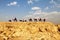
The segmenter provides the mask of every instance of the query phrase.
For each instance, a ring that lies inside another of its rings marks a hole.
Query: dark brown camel
[[[40,19],[37,20],[42,21],[41,17]]]
[[[43,19],[44,23],[46,20],[47,19]]]
[[[9,20],[7,21],[11,22],[13,21]]]
[[[30,21],[32,21],[31,17],[29,20]]]
[[[34,22],[37,22],[37,19],[35,17]]]
[[[24,20],[19,20],[21,22]]]
[[[17,22],[17,18],[14,18],[13,21],[16,22]]]

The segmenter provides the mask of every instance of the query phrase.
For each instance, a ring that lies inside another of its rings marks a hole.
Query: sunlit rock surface
[[[0,22],[0,40],[60,40],[60,25],[54,25],[53,23],[47,22]]]

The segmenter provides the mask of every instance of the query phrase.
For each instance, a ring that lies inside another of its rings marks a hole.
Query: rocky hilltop
[[[49,22],[0,22],[0,40],[60,40],[60,25],[54,25],[53,23]]]

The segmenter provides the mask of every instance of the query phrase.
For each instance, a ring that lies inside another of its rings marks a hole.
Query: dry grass
[[[0,22],[0,40],[60,40],[60,25],[56,26],[52,23],[48,22]]]

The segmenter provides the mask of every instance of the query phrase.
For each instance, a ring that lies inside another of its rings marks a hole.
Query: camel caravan
[[[45,19],[37,18],[39,19],[35,18],[33,19],[31,18],[27,19],[29,20],[26,20],[22,19],[24,20],[19,20],[19,22],[34,22],[32,21],[36,22],[41,21],[45,22],[47,20]],[[18,22],[17,18],[15,18],[11,20],[7,20],[10,22]]]

